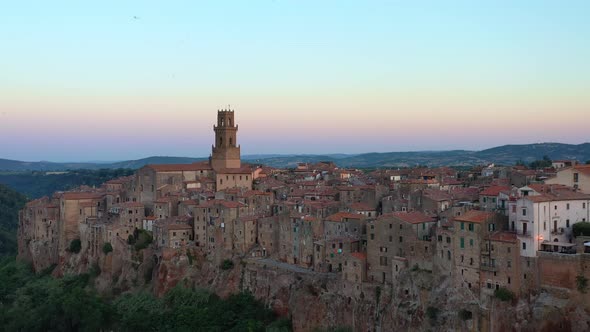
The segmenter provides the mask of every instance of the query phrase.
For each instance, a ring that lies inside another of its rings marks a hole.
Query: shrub
[[[227,259],[222,262],[221,267],[222,270],[228,270],[233,269],[234,265],[233,261]]]
[[[75,239],[70,242],[70,247],[69,245],[68,251],[72,253],[79,253],[81,249],[81,240],[79,239]]]
[[[515,294],[511,291],[508,289],[504,287],[500,287],[500,288],[495,290],[494,292],[494,296],[502,301],[504,301],[505,302],[514,300],[515,296]]]
[[[580,222],[573,224],[573,232],[574,236],[590,236],[590,222]]]
[[[107,242],[103,244],[102,250],[105,255],[109,255],[107,254],[113,251],[113,248],[110,242]]]
[[[458,314],[459,318],[465,321],[467,320],[471,320],[473,316],[472,312],[468,310],[464,309],[461,309]]]
[[[139,251],[146,248],[153,242],[153,238],[149,231],[143,230],[136,230],[136,232],[134,232],[136,237],[135,250]]]
[[[578,275],[576,278],[577,289],[582,293],[586,293],[587,291],[588,283],[588,279],[586,278],[582,275]]]
[[[440,309],[435,307],[429,306],[426,311],[426,314],[428,318],[432,320],[436,320],[438,316]]]

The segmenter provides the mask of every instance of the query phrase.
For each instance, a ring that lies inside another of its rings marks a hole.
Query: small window
[[[527,213],[526,209],[522,209],[522,215],[525,216],[527,215]]]
[[[526,250],[526,244],[524,241],[522,244],[522,249],[525,250]]]

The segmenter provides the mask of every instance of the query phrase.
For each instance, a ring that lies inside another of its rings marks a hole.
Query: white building
[[[511,202],[509,216],[511,229],[516,231],[521,243],[521,256],[535,257],[538,251],[566,252],[575,247],[572,231],[572,225],[576,223],[590,220],[590,195],[583,194],[575,191],[570,188],[561,189],[536,195],[523,196],[515,202]]]

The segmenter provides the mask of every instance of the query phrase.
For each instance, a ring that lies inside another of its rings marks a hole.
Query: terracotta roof
[[[499,231],[494,233],[490,236],[490,240],[493,241],[503,242],[512,243],[517,243],[517,237],[516,233],[510,232]]]
[[[574,170],[590,176],[590,165],[576,165],[575,167],[574,165]]]
[[[434,218],[421,212],[395,212],[388,214],[383,216],[383,217],[387,216],[396,218],[401,220],[407,223],[414,224],[418,224],[430,222],[435,222]]]
[[[217,199],[213,199],[205,202],[200,205],[198,205],[199,208],[208,207],[212,207],[216,205],[221,205],[227,208],[238,208],[241,206],[245,206],[245,204],[238,202],[234,201],[230,201]]]
[[[345,220],[346,219],[364,219],[364,216],[360,214],[356,214],[347,212],[339,212],[328,217],[324,220],[328,221],[337,222],[341,222]]]
[[[427,189],[423,191],[424,196],[425,196],[435,201],[449,201],[453,199],[452,195],[444,191],[433,189]]]
[[[64,192],[61,196],[63,199],[68,200],[75,200],[94,199],[99,199],[103,197],[104,195],[103,193],[91,192]]]
[[[367,259],[367,255],[366,253],[354,252],[355,253],[351,253],[351,256],[358,259],[362,260],[366,260]]]
[[[578,192],[571,190],[568,189],[564,190],[554,190],[553,192],[549,192],[534,196],[525,196],[524,198],[531,201],[535,203],[540,202],[558,201],[573,200],[590,200],[590,195]]]
[[[363,202],[357,202],[350,204],[350,208],[357,211],[375,211],[376,209],[375,207]]]
[[[512,189],[508,186],[492,186],[490,187],[489,187],[480,192],[480,196],[497,196],[503,191],[509,190]]]
[[[464,214],[455,218],[455,221],[464,222],[478,223],[482,223],[486,221],[495,215],[493,212],[489,212],[477,210],[471,210],[469,211],[468,211]]]

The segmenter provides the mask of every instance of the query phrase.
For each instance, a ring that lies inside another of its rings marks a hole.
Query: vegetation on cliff
[[[26,197],[6,186],[0,184],[0,256],[16,253],[17,248],[16,237],[16,230],[18,226],[18,211],[23,208],[27,200]]]
[[[23,194],[34,199],[39,197],[52,195],[55,191],[63,191],[75,188],[83,185],[90,186],[99,186],[105,182],[115,178],[132,175],[134,171],[129,169],[102,169],[98,170],[78,170],[55,174],[48,174],[45,172],[18,172],[0,173],[0,183],[5,184]]]
[[[290,321],[277,319],[273,313],[248,293],[235,294],[225,300],[208,291],[190,289],[179,286],[172,290],[162,298],[158,298],[147,292],[126,294],[115,299],[108,299],[101,296],[91,286],[92,275],[86,274],[56,279],[50,276],[50,269],[37,275],[25,264],[7,258],[0,262],[0,325],[6,331],[98,331],[102,330],[131,331],[290,331]]]

